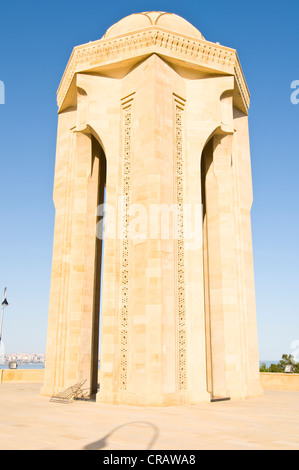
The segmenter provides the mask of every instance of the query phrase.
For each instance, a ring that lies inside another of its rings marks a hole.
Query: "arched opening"
[[[96,395],[98,388],[98,376],[99,362],[100,340],[100,333],[102,302],[103,268],[104,225],[104,210],[107,166],[105,153],[101,145],[93,135],[91,136],[92,146],[92,172],[97,182],[96,212],[95,245],[94,268],[93,307],[92,318],[91,371],[90,396]]]
[[[206,359],[207,381],[207,390],[213,397],[213,381],[212,358],[212,348],[211,325],[210,298],[209,273],[208,236],[207,205],[207,197],[206,178],[213,161],[213,138],[212,136],[205,146],[201,156],[201,186],[202,208],[203,221],[202,222],[203,232],[202,236],[203,244],[203,262],[204,284],[204,295],[205,317],[206,343]]]
[[[230,292],[227,287],[233,285],[234,277],[232,265],[234,259],[229,257],[231,241],[226,233],[231,233],[233,223],[231,219],[231,206],[229,200],[230,195],[229,182],[230,175],[229,171],[231,158],[228,150],[230,142],[230,136],[219,135],[216,130],[207,142],[202,153],[201,164],[201,182],[203,213],[203,257],[206,340],[207,382],[208,391],[214,400],[229,398],[227,375],[227,335],[228,327],[231,316]]]

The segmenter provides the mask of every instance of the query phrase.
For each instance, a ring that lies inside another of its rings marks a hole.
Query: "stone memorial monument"
[[[163,12],[145,12],[127,16],[109,28],[101,39],[74,48],[58,90],[58,128],[54,191],[54,201],[56,212],[45,375],[42,394],[51,396],[82,380],[99,402],[151,406],[194,404],[217,399],[254,397],[261,394],[259,368],[250,212],[252,204],[252,189],[248,121],[249,94],[236,50],[209,41],[191,24],[177,15]],[[101,369],[98,376],[98,351]]]

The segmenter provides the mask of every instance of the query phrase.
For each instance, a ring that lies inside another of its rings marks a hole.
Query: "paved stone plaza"
[[[10,449],[57,450],[61,449],[94,450],[121,450],[156,449],[160,450],[217,449],[247,450],[266,449],[299,449],[299,392],[266,391],[263,397],[239,401],[231,401],[173,407],[157,408],[102,404],[89,402],[74,402],[70,404],[51,403],[49,399],[40,395],[41,384],[24,384],[9,383],[0,385],[1,412],[0,417],[0,434],[1,450]]]

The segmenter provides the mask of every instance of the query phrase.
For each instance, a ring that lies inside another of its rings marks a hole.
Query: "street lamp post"
[[[3,301],[1,305],[1,313],[0,330],[0,346],[1,348],[2,338],[2,328],[3,322],[4,308],[8,306],[9,305],[7,300],[7,296],[6,291],[7,293],[7,289],[5,286],[4,292],[4,296]]]

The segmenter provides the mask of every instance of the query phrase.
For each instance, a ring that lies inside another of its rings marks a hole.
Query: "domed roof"
[[[110,27],[102,38],[108,38],[129,33],[151,26],[157,26],[168,30],[174,32],[200,39],[204,39],[201,33],[190,23],[183,18],[175,14],[164,12],[151,11],[151,12],[136,13],[125,17]]]

